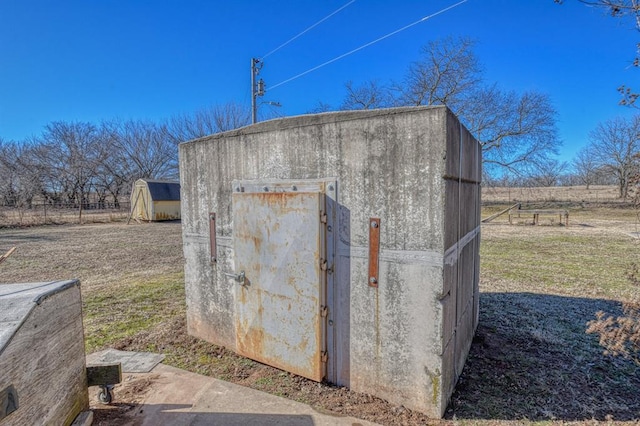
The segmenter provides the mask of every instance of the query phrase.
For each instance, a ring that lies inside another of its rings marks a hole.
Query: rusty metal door
[[[325,234],[323,215],[325,196],[322,192],[235,192],[233,196],[233,239],[236,274],[236,349],[238,353],[263,363],[318,381],[324,378],[326,371],[326,272],[326,263],[324,254]]]

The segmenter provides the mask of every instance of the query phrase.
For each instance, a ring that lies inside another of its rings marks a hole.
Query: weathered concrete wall
[[[189,333],[235,350],[235,291],[233,282],[224,278],[224,272],[233,270],[232,184],[234,180],[274,180],[336,179],[337,187],[335,273],[335,300],[329,301],[335,346],[329,354],[329,380],[438,417],[442,415],[466,357],[477,320],[477,284],[480,160],[479,145],[444,106],[333,113],[288,118],[266,122],[180,145],[182,212]],[[368,286],[369,219],[373,216],[381,219],[380,279],[378,288]],[[217,263],[212,263],[209,239],[209,212],[216,212]]]
[[[0,424],[4,426],[17,425],[70,425],[79,413],[89,409],[85,363],[84,336],[82,320],[80,286],[78,280],[47,283],[17,284],[0,284],[0,397],[7,388],[12,387],[17,395],[17,410],[5,414],[7,399],[0,400]]]

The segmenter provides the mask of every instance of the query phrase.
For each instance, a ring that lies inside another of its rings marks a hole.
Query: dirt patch
[[[154,381],[157,379],[157,375],[136,375],[130,374],[123,377],[122,383],[115,385],[113,391],[114,399],[111,404],[103,404],[99,402],[97,396],[100,387],[91,387],[89,390],[90,408],[94,413],[94,419],[93,426],[109,426],[113,425],[132,426],[136,426],[140,424],[142,420],[134,418],[135,414],[139,414],[141,405],[148,393],[152,390]]]
[[[105,224],[46,226],[14,229],[0,229],[0,252],[4,253],[11,247],[17,247],[16,251],[3,263],[0,270],[2,282],[35,282],[74,278],[81,279],[83,292],[89,292],[106,285],[113,286],[120,282],[146,278],[171,273],[181,272],[184,264],[182,253],[181,226],[179,221],[127,226],[123,223]]]

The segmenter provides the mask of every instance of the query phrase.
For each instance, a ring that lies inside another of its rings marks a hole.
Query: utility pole
[[[252,124],[255,124],[257,121],[257,100],[256,102],[258,96],[263,96],[265,91],[264,88],[264,81],[261,79],[256,82],[256,78],[260,71],[264,63],[259,59],[253,57],[251,60],[251,80],[252,102]]]

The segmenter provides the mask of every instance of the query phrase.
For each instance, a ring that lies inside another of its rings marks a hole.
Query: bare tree
[[[212,134],[236,129],[250,124],[251,116],[250,109],[245,105],[233,102],[229,102],[221,105],[217,105],[196,111],[193,116],[196,124],[201,127],[205,127],[206,132],[200,136],[206,136]]]
[[[432,42],[423,48],[421,59],[411,64],[404,81],[393,84],[392,91],[371,81],[355,88],[352,82],[347,83],[347,96],[343,104],[343,109],[361,108],[366,109],[373,106],[446,105],[457,115],[482,144],[484,165],[488,169],[507,169],[521,173],[530,172],[533,166],[547,161],[556,150],[560,142],[557,134],[556,119],[557,114],[549,97],[545,94],[531,91],[523,93],[502,90],[496,85],[487,85],[483,80],[481,66],[473,51],[474,42],[467,38],[448,38]]]
[[[38,167],[32,167],[32,159],[33,147],[27,143],[5,142],[0,139],[0,204],[16,208],[21,222],[26,209],[32,209],[35,198],[42,193],[41,178]]]
[[[419,60],[411,64],[406,76],[400,85],[396,85],[396,89],[399,93],[399,102],[403,105],[447,105],[459,115],[463,114],[468,95],[473,91],[478,89],[482,81],[482,71],[479,61],[474,52],[475,41],[465,37],[454,38],[450,37],[430,42],[422,48],[422,54]]]
[[[629,193],[629,188],[632,176],[640,172],[639,156],[640,152],[640,114],[629,119],[617,118],[601,123],[590,133],[590,149],[594,154],[601,167],[607,172],[616,177],[620,197],[626,199]]]
[[[1,137],[0,140],[0,197],[3,205],[11,205],[15,202],[16,196],[16,182],[17,178],[15,165],[17,156],[16,151],[16,147],[14,143],[5,142]]]
[[[372,80],[356,87],[351,80],[344,85],[347,91],[346,96],[340,108],[342,110],[349,110],[368,109],[383,108],[392,106],[395,102],[389,88],[383,86],[375,80]]]
[[[31,147],[25,143],[21,144],[14,142],[5,142],[0,139],[0,199],[3,204],[23,208],[30,208],[32,204],[34,197],[41,192],[41,180],[36,167],[32,167],[31,160]]]
[[[164,124],[169,136],[175,144],[221,132],[231,130],[248,125],[251,121],[251,112],[249,108],[239,103],[230,102],[225,104],[213,106],[199,110],[194,113],[175,116],[170,119]]]
[[[127,178],[130,182],[139,178],[157,178],[176,179],[178,175],[178,157],[177,146],[172,136],[165,125],[159,125],[149,121],[128,120],[121,122],[113,122],[105,124],[108,130],[110,145],[117,154],[122,159],[123,163],[118,165],[108,161],[102,164],[123,179]]]
[[[578,152],[572,163],[574,172],[580,183],[585,185],[587,190],[589,189],[590,185],[594,184],[598,181],[598,177],[601,172],[600,168],[600,164],[595,154],[590,146],[586,146]]]
[[[94,187],[98,196],[98,202],[106,202],[107,198],[111,198],[116,208],[120,208],[120,201],[121,197],[127,195],[131,188],[132,183],[136,177],[136,169],[132,160],[129,156],[126,150],[121,149],[121,145],[122,141],[120,132],[122,123],[117,121],[102,122],[98,130],[100,143],[99,148],[101,151],[100,158],[103,160],[97,165],[94,182]]]
[[[315,107],[306,112],[309,114],[325,113],[326,112],[335,111],[335,107],[334,109],[330,104],[325,103],[321,101],[318,101]]]
[[[596,1],[584,0],[579,0],[584,4],[605,8],[613,17],[626,18],[630,18],[634,21],[636,29],[640,31],[640,0],[600,0]],[[626,106],[630,106],[638,108],[636,102],[640,96],[640,93],[635,92],[633,89],[625,85],[621,85],[617,91],[623,96],[619,104]],[[640,43],[636,43],[636,55],[632,63],[634,67],[640,67]]]
[[[33,200],[37,195],[42,195],[46,200],[46,194],[43,183],[44,169],[38,162],[36,151],[36,146],[32,143],[25,141],[18,145],[18,154],[16,163],[18,168],[18,175],[20,183],[19,188],[23,202],[30,208]]]
[[[640,0],[578,0],[582,3],[591,6],[603,8],[614,17],[629,17],[634,20],[636,28],[640,31]],[[564,3],[564,0],[554,0],[554,2],[560,4]]]
[[[73,123],[61,122],[54,122],[46,126],[38,145],[34,151],[35,157],[45,177],[52,186],[61,187],[68,201],[81,206],[88,201],[88,195],[92,187],[97,167],[102,160],[102,152],[99,146],[99,140],[96,126],[90,123],[77,122]],[[56,187],[47,187],[46,191],[51,190],[55,192]]]
[[[544,163],[549,160],[550,155],[555,153],[560,142],[557,134],[556,119],[557,113],[549,97],[545,94],[534,92],[517,93],[502,91],[495,85],[480,89],[470,96],[469,104],[461,117],[463,121],[480,142],[483,148],[483,158],[485,166],[489,169],[499,167],[523,172],[526,168]]]
[[[536,164],[535,169],[536,169],[532,176],[532,181],[534,182],[535,186],[550,187],[559,185],[568,168],[568,163],[559,161],[555,159],[552,159]]]
[[[582,3],[592,7],[598,7],[603,9],[614,18],[631,19],[636,30],[640,31],[640,0],[578,0]],[[636,102],[640,97],[640,93],[638,93],[626,85],[621,85],[617,90],[623,96],[620,101],[620,105],[630,106],[638,108]],[[631,64],[635,67],[640,67],[640,42],[635,45],[636,51],[636,56]],[[565,0],[554,0],[555,3],[563,4]]]

